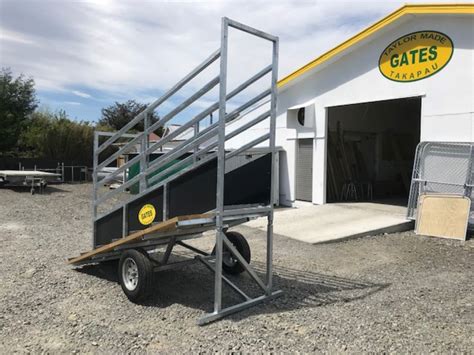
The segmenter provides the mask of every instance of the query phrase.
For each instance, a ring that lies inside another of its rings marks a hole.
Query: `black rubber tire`
[[[250,263],[251,259],[251,254],[250,247],[247,241],[243,235],[239,233],[234,231],[230,231],[225,233],[225,234],[228,239],[232,244],[239,252],[247,263]],[[222,267],[224,271],[228,274],[235,275],[239,274],[245,271],[245,269],[240,262],[239,263],[236,259],[232,266],[227,264],[223,261]],[[224,243],[224,252],[229,252]],[[215,255],[215,246],[211,254]]]
[[[123,252],[120,259],[118,269],[118,278],[123,291],[131,302],[138,303],[147,299],[151,294],[153,282],[153,266],[150,260],[144,251],[133,249]],[[138,281],[135,289],[129,290],[124,283],[122,269],[127,258],[131,258],[136,264],[138,272]]]

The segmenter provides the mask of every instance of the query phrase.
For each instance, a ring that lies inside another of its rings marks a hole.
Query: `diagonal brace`
[[[248,301],[252,299],[237,286],[225,276],[223,274],[222,276],[222,280],[230,286],[234,291],[240,295],[247,301]],[[203,263],[208,269],[215,273],[215,269],[213,265],[207,260],[198,254],[195,258],[196,259]]]
[[[238,260],[249,274],[260,287],[264,291],[267,293],[269,290],[268,288],[261,279],[256,273],[253,269],[242,256],[234,246],[227,238],[224,233],[222,236],[223,237],[223,241],[229,250]]]

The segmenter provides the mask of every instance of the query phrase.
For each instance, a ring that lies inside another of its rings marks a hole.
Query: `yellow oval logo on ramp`
[[[151,224],[154,220],[156,216],[156,212],[155,207],[151,204],[145,204],[140,210],[138,216],[139,222],[143,225],[147,225]]]
[[[379,69],[383,76],[391,80],[399,82],[410,82],[420,80],[434,75],[446,66],[450,60],[453,54],[454,48],[452,40],[446,35],[440,32],[434,31],[418,31],[406,35],[399,38],[388,45],[382,53],[379,59]]]

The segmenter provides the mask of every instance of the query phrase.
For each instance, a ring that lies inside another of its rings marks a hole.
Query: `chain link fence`
[[[419,194],[427,193],[454,194],[468,197],[473,201],[473,178],[474,172],[473,168],[474,148],[474,143],[434,142],[420,142],[417,148],[416,152],[407,212],[407,218],[412,220],[416,219]],[[471,209],[469,221],[469,226],[471,230],[474,225],[474,204],[471,203]]]

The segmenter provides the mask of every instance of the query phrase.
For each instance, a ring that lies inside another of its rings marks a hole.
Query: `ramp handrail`
[[[137,155],[99,181],[97,181],[97,173],[125,153],[129,152],[132,147],[139,142],[144,146],[144,141],[148,136],[149,132],[163,125],[201,96],[217,85],[220,77],[216,77],[162,118],[138,134],[129,134],[123,133],[119,135],[107,133],[97,131],[98,135],[110,136],[107,141],[97,146],[94,155],[98,156],[102,152],[114,142],[121,138],[132,138],[126,144],[94,167],[94,221],[100,218],[97,214],[97,206],[140,181],[145,176],[163,167],[164,165],[190,151],[198,146],[207,144],[205,153],[198,150],[193,152],[190,157],[185,158],[186,163],[194,161],[212,148],[216,148],[217,144],[210,141],[218,135],[219,121],[212,124],[166,153],[151,163],[147,163],[140,169],[140,173],[124,182],[120,187],[105,194],[98,199],[97,190],[106,184],[117,179],[119,175],[125,173],[128,168],[142,160],[144,155],[149,155],[202,121],[219,108],[219,101],[213,104],[195,116],[176,130],[165,136],[150,146],[145,145],[144,149]],[[270,88],[253,97],[225,116],[225,123],[227,124],[233,121],[244,111],[257,104],[272,93]],[[225,96],[229,100],[272,71],[272,66],[268,65]],[[230,137],[234,137],[238,134],[269,117],[270,113],[266,115],[260,115],[257,120],[249,122],[241,128],[231,133]],[[185,164],[181,161],[175,165],[170,166],[158,174],[150,178],[147,182],[152,183],[169,173],[169,171]],[[146,118],[140,113],[127,125],[132,127]],[[161,98],[149,107],[165,102]],[[170,91],[163,96],[171,97]],[[239,153],[245,151],[246,149],[240,149]],[[163,185],[159,183],[154,189]],[[268,137],[256,143],[265,141]],[[248,149],[255,145],[248,145]],[[193,164],[197,166],[202,164]]]
[[[207,117],[218,108],[219,103],[217,102],[197,115],[192,119],[180,127],[175,131],[165,136],[146,149],[145,154],[149,154],[161,147]],[[226,116],[226,124],[237,117],[240,113],[261,100],[270,94],[270,90],[265,90],[265,91],[254,97]],[[227,100],[229,100],[269,72],[268,66],[227,95]],[[127,168],[139,161],[140,157],[138,156],[133,158],[114,172],[99,182],[101,186],[114,179],[118,174],[122,172]],[[136,140],[132,140],[97,167],[99,170],[110,163],[119,156],[128,150],[132,143],[137,141]],[[219,123],[216,123],[206,128],[206,130],[217,127]],[[135,135],[134,139],[138,136],[143,137],[143,134]],[[204,133],[205,131],[199,132]]]
[[[220,48],[214,52],[204,61],[170,89],[164,94],[154,102],[150,104],[147,108],[128,123],[113,135],[105,142],[98,149],[98,154],[104,150],[113,143],[125,133],[131,129],[143,119],[145,115],[146,115],[153,111],[198,75],[205,69],[214,62],[220,57]]]
[[[94,143],[93,200],[93,209],[94,221],[107,213],[98,216],[98,206],[136,184],[140,184],[139,194],[131,197],[130,200],[137,198],[146,192],[164,185],[158,180],[166,178],[168,182],[184,173],[201,165],[206,154],[215,158],[218,153],[211,151],[219,148],[219,138],[224,142],[272,116],[272,108],[268,111],[226,135],[221,135],[222,126],[231,123],[240,118],[245,111],[260,103],[268,96],[274,96],[276,90],[273,86],[250,98],[230,113],[224,113],[223,119],[211,124],[200,131],[198,125],[212,113],[225,107],[225,103],[271,72],[275,73],[275,61],[265,67],[233,89],[207,108],[201,111],[174,131],[166,135],[150,145],[149,134],[159,128],[164,126],[177,115],[216,86],[225,86],[227,58],[223,61],[222,55],[223,47],[212,54],[192,71],[118,131],[113,133],[105,132],[96,132]],[[150,122],[150,114],[166,102],[187,84],[202,73],[220,57],[221,67],[220,74],[209,81],[166,114],[155,122]],[[138,154],[110,173],[99,181],[97,174],[121,156],[139,147]],[[149,156],[194,127],[194,135],[166,152],[150,163]],[[227,25],[274,42],[275,37],[256,30],[226,18]],[[256,138],[228,155],[227,159],[243,152],[271,138],[271,132]],[[99,197],[99,189],[105,185],[119,179],[123,174],[124,182],[116,189],[103,194]],[[99,162],[99,155],[121,139],[123,145],[103,160]],[[139,162],[141,171],[135,176],[129,179],[124,179],[128,169]],[[141,122],[144,126],[143,131],[133,134],[127,133]],[[166,166],[184,155],[189,155],[174,164]],[[185,168],[177,173],[169,174],[177,168]],[[102,143],[98,142],[102,136],[108,138]],[[159,173],[152,176],[148,175],[160,169]],[[112,211],[118,207],[114,206]]]
[[[217,147],[217,141],[211,143],[204,148],[180,161],[173,165],[168,167],[157,174],[149,178],[149,183],[152,183],[169,174],[173,170],[180,167],[184,167],[193,161],[196,156],[200,158],[203,155],[208,153]],[[204,160],[200,160],[191,166],[182,170],[180,170],[166,179],[149,187],[135,197],[138,198],[151,191],[164,185],[189,171],[202,165],[216,157],[217,152],[214,152]],[[270,117],[271,112],[268,110],[254,119],[248,122],[244,125],[231,132],[226,135],[225,140],[227,141],[241,133],[247,129],[257,124]],[[247,150],[264,141],[269,139],[268,133],[252,141],[238,149],[234,150],[226,155],[226,160]],[[110,195],[106,195],[98,200],[99,204],[114,196],[117,192],[121,192],[138,181],[139,175],[129,180],[113,191],[109,192]],[[145,174],[158,169],[151,165],[150,165]],[[121,207],[123,203],[119,203],[111,209],[114,210]],[[96,220],[102,218],[105,214],[101,214],[94,219]],[[167,160],[158,166],[164,165],[169,161]]]

